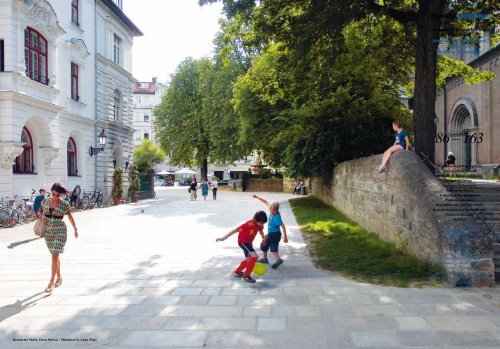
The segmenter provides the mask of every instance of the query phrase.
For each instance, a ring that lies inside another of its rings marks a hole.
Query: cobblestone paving
[[[290,243],[282,246],[285,263],[277,270],[271,270],[254,285],[245,284],[229,274],[242,257],[235,238],[216,245],[215,238],[223,235],[238,223],[250,218],[256,210],[264,208],[247,193],[220,192],[218,200],[190,202],[186,189],[158,189],[158,198],[134,204],[76,213],[80,236],[76,241],[71,233],[62,260],[63,285],[50,296],[43,293],[50,275],[50,257],[43,240],[35,239],[31,225],[0,230],[0,348],[95,348],[101,346],[121,348],[368,348],[410,347],[415,348],[500,348],[500,292],[496,289],[403,289],[375,286],[353,282],[317,269],[312,264],[287,200],[290,194],[267,194],[262,196],[282,203],[282,214],[289,231]],[[70,342],[61,339],[80,340]]]

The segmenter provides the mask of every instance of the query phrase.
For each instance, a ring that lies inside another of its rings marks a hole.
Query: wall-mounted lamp
[[[91,146],[89,150],[89,154],[92,158],[93,155],[97,155],[98,153],[103,151],[106,143],[107,137],[107,136],[104,129],[102,129],[102,130],[98,137],[99,137],[99,143],[100,147],[99,148],[95,148]]]

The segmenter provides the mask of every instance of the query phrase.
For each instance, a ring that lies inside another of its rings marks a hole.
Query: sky
[[[197,0],[123,0],[123,8],[125,13],[139,28],[145,36],[134,38],[133,53],[133,76],[140,81],[151,81],[152,77],[158,77],[160,82],[166,82],[175,70],[178,64],[187,57],[199,58],[212,55],[213,47],[212,43],[219,28],[218,20],[221,16],[222,5],[219,3],[200,7]]]

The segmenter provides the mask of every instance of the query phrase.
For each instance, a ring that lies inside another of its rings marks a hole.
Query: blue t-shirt
[[[396,132],[395,136],[396,138],[395,145],[399,145],[403,147],[404,150],[406,150],[406,142],[405,138],[407,135],[407,134],[406,130],[402,130],[401,132]]]
[[[279,212],[274,215],[270,214],[269,216],[268,227],[268,233],[280,233],[280,226],[285,223],[283,223],[280,213]]]
[[[45,198],[47,196],[43,195],[39,195],[35,198],[33,208],[35,213],[37,213],[40,208],[41,204],[41,203]]]

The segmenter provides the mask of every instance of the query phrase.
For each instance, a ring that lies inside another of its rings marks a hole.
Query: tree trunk
[[[206,157],[204,160],[203,158],[203,163],[201,169],[201,177],[206,179],[208,180],[207,176],[208,174],[208,160]]]
[[[440,36],[439,30],[444,6],[444,0],[420,0],[417,16],[416,66],[415,73],[414,113],[413,117],[414,123],[414,143],[417,154],[421,155],[421,153],[428,157],[430,161],[434,163],[435,156],[434,152],[435,148],[436,128],[434,121],[436,117],[435,109],[436,89],[437,67],[437,56],[438,40]]]

